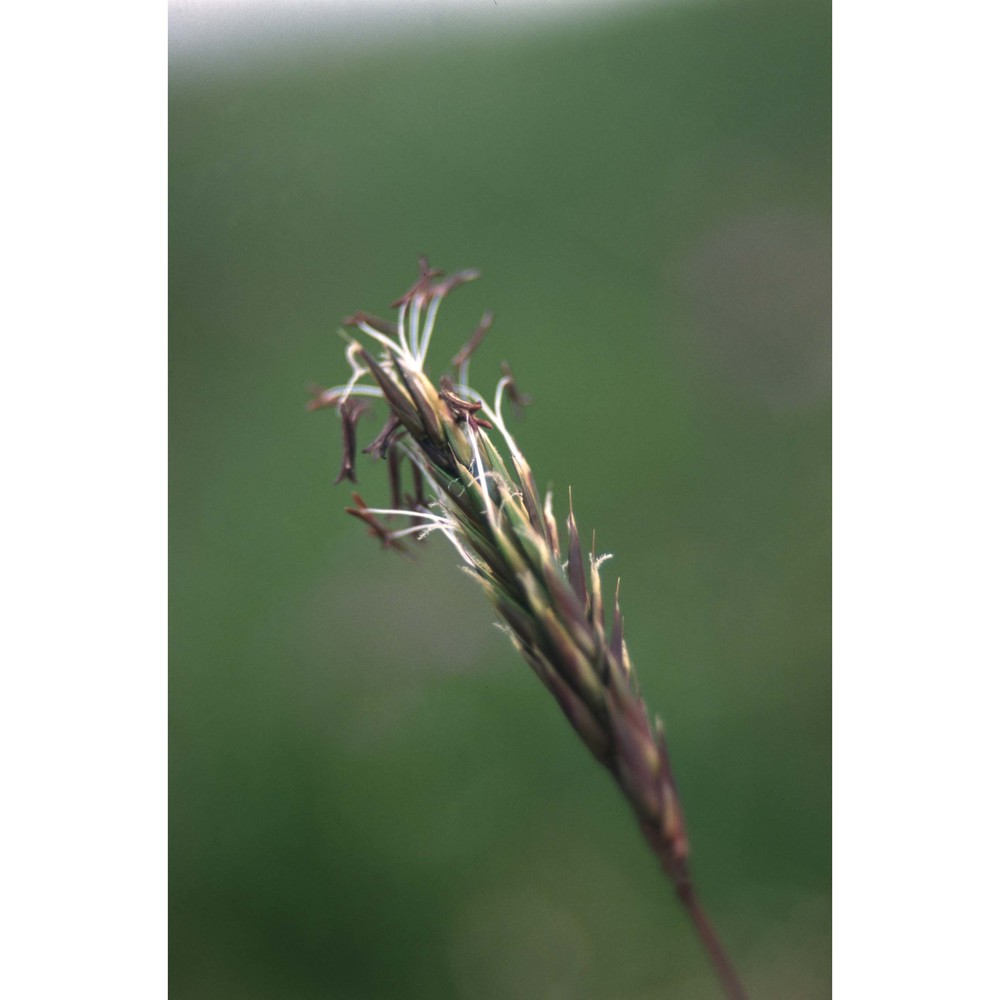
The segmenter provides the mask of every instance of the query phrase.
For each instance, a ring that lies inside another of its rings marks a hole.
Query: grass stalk
[[[393,506],[373,510],[356,492],[347,513],[361,520],[384,547],[409,555],[413,543],[439,531],[461,556],[464,570],[482,587],[508,637],[551,694],[592,755],[609,771],[633,808],[644,835],[672,883],[729,1000],[743,1000],[746,995],[730,961],[695,894],[689,873],[687,832],[659,718],[651,722],[634,673],[623,632],[618,585],[606,603],[599,568],[606,557],[583,549],[570,500],[564,533],[559,530],[550,493],[542,500],[530,467],[503,419],[503,403],[520,408],[526,401],[507,366],[491,402],[469,385],[470,360],[493,320],[488,313],[453,360],[454,373],[433,384],[424,372],[425,360],[439,306],[454,289],[477,276],[472,270],[447,277],[421,260],[420,277],[394,305],[399,315],[394,323],[361,312],[349,317],[346,355],[353,374],[346,384],[315,390],[309,408],[336,408],[342,421],[344,456],[338,479],[356,482],[356,427],[370,397],[382,398],[389,410],[386,425],[365,451],[387,460]],[[412,470],[413,491],[403,489],[406,466]]]

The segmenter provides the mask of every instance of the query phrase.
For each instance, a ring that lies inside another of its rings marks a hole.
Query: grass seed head
[[[469,383],[470,360],[494,321],[488,312],[452,360],[453,372],[434,383],[425,372],[427,354],[440,305],[450,293],[478,276],[469,269],[448,278],[422,260],[418,279],[393,305],[398,311],[395,324],[361,311],[349,317],[346,355],[353,374],[348,383],[313,392],[310,409],[337,408],[342,422],[344,456],[339,478],[356,481],[356,433],[359,418],[372,398],[382,399],[388,410],[386,423],[363,453],[387,461],[392,507],[370,509],[357,493],[347,512],[364,523],[385,548],[409,554],[407,542],[440,531],[460,555],[465,570],[483,587],[512,643],[537,674],[593,755],[610,770],[633,806],[648,837],[659,838],[657,848],[665,866],[683,864],[687,843],[662,733],[651,726],[628,660],[617,584],[609,629],[605,626],[600,566],[608,556],[597,554],[595,542],[585,560],[570,494],[566,522],[566,562],[550,493],[542,503],[530,466],[507,426],[502,409],[504,403],[519,411],[529,402],[506,363],[491,402]],[[404,490],[402,471],[407,464],[413,469],[414,492]]]

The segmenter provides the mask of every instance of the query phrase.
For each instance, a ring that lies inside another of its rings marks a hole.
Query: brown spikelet
[[[623,620],[619,602],[620,582],[620,577],[616,583],[614,603],[612,632],[610,644],[610,651],[615,660],[624,667],[623,624]]]
[[[561,560],[558,527],[552,509],[552,494],[550,490],[546,495],[543,511],[543,515],[547,539],[551,553],[557,561]]]
[[[590,591],[591,595],[590,618],[591,624],[598,633],[603,635],[604,623],[604,614],[600,575],[599,571],[598,558],[596,551],[596,529],[592,535],[592,544],[590,558]]]
[[[580,541],[572,506],[572,493],[570,490],[569,501],[569,511],[567,519],[568,537],[568,573],[570,583],[582,604],[587,605],[587,593]]]
[[[378,363],[367,350],[361,347],[359,352],[363,358],[370,373],[377,383],[390,407],[392,412],[404,427],[411,433],[421,434],[423,430],[420,417],[412,401],[405,392]]]

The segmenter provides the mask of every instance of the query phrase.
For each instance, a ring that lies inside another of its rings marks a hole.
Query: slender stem
[[[710,960],[727,1000],[748,1000],[748,996],[731,961],[706,913],[696,895],[686,858],[678,857],[668,841],[654,828],[644,824],[643,830],[650,845],[659,858],[663,869],[675,887],[676,892],[686,911]]]
[[[705,912],[695,894],[690,881],[675,882],[678,895],[689,915],[701,941],[709,957],[728,1000],[747,1000],[747,995],[730,960]]]

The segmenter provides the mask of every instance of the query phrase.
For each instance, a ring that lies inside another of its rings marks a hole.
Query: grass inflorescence
[[[473,270],[447,277],[421,260],[420,277],[396,303],[396,323],[360,311],[343,322],[348,329],[346,355],[352,374],[345,384],[314,390],[310,408],[335,408],[341,417],[344,456],[337,481],[356,481],[357,425],[371,398],[382,399],[389,409],[383,429],[363,451],[386,461],[391,494],[390,507],[370,508],[357,492],[346,512],[362,521],[383,546],[408,555],[413,543],[436,531],[442,533],[459,553],[464,571],[482,587],[512,643],[547,688],[594,757],[609,770],[633,808],[644,835],[674,885],[707,950],[728,997],[744,997],[742,988],[694,894],[688,866],[688,837],[660,720],[651,720],[638,687],[624,635],[618,583],[607,603],[600,573],[605,556],[583,548],[570,500],[564,535],[554,514],[551,491],[542,499],[530,467],[504,421],[503,404],[520,408],[526,401],[507,365],[490,401],[468,383],[471,358],[493,321],[488,313],[452,361],[453,374],[433,383],[424,370],[439,305],[454,289],[478,276]]]

